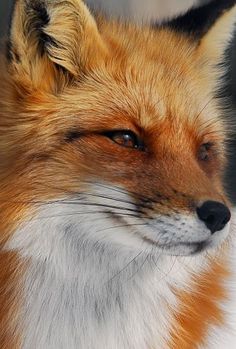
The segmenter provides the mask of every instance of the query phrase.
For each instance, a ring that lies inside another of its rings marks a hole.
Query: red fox
[[[236,300],[232,291],[233,273],[233,247],[234,243],[231,207],[224,190],[225,144],[231,128],[225,101],[221,101],[216,97],[224,71],[225,52],[233,35],[236,19],[236,1],[217,0],[199,8],[194,8],[181,16],[157,25],[136,25],[108,19],[103,15],[90,12],[81,0],[19,0],[15,3],[5,55],[1,59],[0,116],[0,349],[232,349],[236,347]]]

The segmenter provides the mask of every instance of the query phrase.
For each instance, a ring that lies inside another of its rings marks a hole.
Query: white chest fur
[[[202,257],[190,258],[179,258],[148,254],[137,246],[134,250],[122,247],[118,244],[107,242],[104,233],[108,221],[103,217],[104,213],[94,213],[91,223],[91,215],[82,214],[79,218],[77,205],[55,204],[43,209],[37,217],[24,225],[15,235],[10,247],[20,250],[22,255],[31,259],[25,282],[25,297],[23,314],[24,332],[24,344],[22,349],[150,349],[166,349],[165,340],[168,340],[170,327],[172,323],[172,314],[169,308],[176,309],[178,305],[170,286],[181,288],[191,287],[189,271],[197,271],[204,266]],[[223,349],[223,347],[209,346],[210,349]],[[100,233],[93,239],[95,230]],[[212,342],[213,336],[209,336],[209,342]],[[122,229],[117,226],[117,233]]]

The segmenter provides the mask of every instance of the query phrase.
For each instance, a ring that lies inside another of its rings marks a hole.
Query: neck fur
[[[84,216],[79,219],[73,212],[77,207],[53,204],[19,229],[10,244],[10,248],[19,250],[22,256],[30,260],[29,266],[25,280],[23,317],[24,321],[24,342],[23,349],[32,349],[37,342],[37,349],[95,349],[124,349],[145,349],[154,348],[157,342],[160,349],[165,348],[172,322],[174,309],[179,305],[172,289],[184,290],[186,287],[191,288],[191,275],[207,267],[204,257],[181,258],[152,254],[144,249],[124,247],[115,242],[107,242],[104,236],[93,240],[93,231],[91,222]],[[99,232],[99,226],[104,226],[105,220],[94,213],[93,218],[97,223],[95,229]],[[67,209],[70,214],[64,214]],[[59,211],[65,212],[62,216]]]

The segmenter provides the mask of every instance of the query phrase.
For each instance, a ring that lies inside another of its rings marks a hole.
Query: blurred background
[[[86,0],[89,6],[101,9],[109,14],[109,15],[130,18],[138,22],[152,20],[154,19],[159,20],[176,15],[181,12],[194,5],[196,6],[202,3],[210,2],[207,0],[144,0]],[[235,115],[235,125],[236,123],[236,43],[236,34],[235,39],[228,52],[229,70],[227,75],[225,78],[225,86],[223,90],[223,94],[228,96],[232,102],[233,115]],[[226,182],[229,194],[236,204],[236,131],[235,135],[230,143],[229,148],[230,156]],[[4,37],[5,34],[6,36],[13,0],[1,0],[0,9],[0,37]]]

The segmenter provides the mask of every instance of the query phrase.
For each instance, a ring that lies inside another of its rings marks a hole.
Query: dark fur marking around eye
[[[71,143],[76,140],[80,138],[83,134],[81,132],[74,130],[67,132],[64,138],[66,142]]]
[[[202,6],[195,8],[190,9],[187,13],[174,19],[170,21],[163,22],[161,26],[156,26],[161,27],[173,29],[175,31],[181,32],[192,37],[196,40],[200,40],[209,30],[216,22],[219,17],[225,12],[230,9],[236,4],[236,0],[215,0]]]

